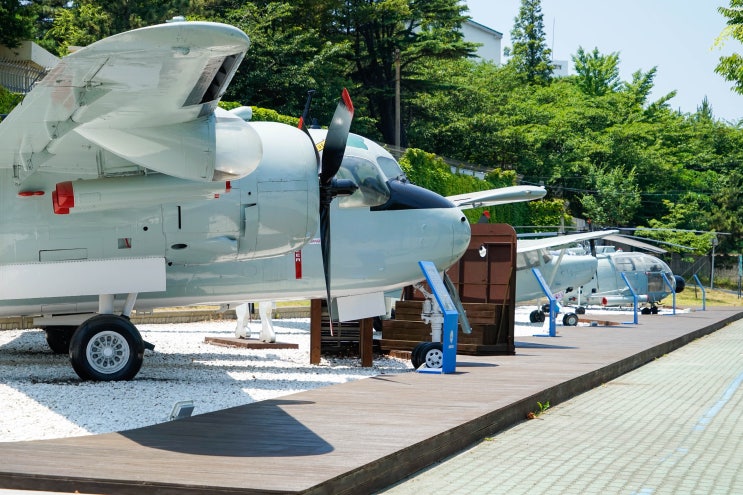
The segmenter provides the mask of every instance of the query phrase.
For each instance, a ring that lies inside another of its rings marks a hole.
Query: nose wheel
[[[411,354],[411,361],[415,369],[419,368],[421,365],[425,364],[427,368],[434,369],[440,369],[443,365],[443,347],[441,343],[437,342],[421,342],[416,345]]]

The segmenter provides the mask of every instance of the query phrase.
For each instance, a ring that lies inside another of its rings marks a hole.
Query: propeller
[[[341,166],[353,117],[354,108],[348,91],[344,88],[339,102],[327,131],[324,145],[322,158],[319,164],[319,187],[320,199],[319,210],[321,251],[327,298],[327,304],[330,323],[330,330],[332,335],[332,313],[330,280],[331,280],[330,260],[331,254],[330,207],[333,199],[338,196],[350,195],[358,189],[358,185],[350,179],[339,179],[335,177]],[[299,125],[309,134],[305,126],[313,93],[311,90]]]

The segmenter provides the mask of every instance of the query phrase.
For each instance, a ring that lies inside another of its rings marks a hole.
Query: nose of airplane
[[[465,215],[457,208],[451,208],[456,212],[453,216],[452,221],[452,259],[448,266],[450,266],[457,262],[465,253],[469,246],[471,238],[471,229],[470,224]],[[449,267],[442,267],[443,270]]]

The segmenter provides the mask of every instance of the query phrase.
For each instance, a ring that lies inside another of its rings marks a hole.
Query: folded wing
[[[245,175],[254,169],[261,157],[260,140],[250,128],[223,114],[215,114],[216,107],[244,56],[249,44],[248,37],[237,28],[223,24],[203,22],[174,22],[131,31],[104,39],[61,59],[59,63],[26,97],[23,102],[0,125],[0,168],[16,167],[19,180],[43,168],[54,172],[85,171],[93,167],[98,170],[105,159],[119,167],[129,164],[183,178],[198,180],[215,180]],[[232,163],[230,170],[220,170],[217,149],[220,134],[238,139],[248,155],[237,169]]]

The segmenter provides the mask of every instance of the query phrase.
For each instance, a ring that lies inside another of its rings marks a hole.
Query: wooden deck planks
[[[516,356],[459,356],[457,373],[450,375],[417,374],[385,375],[310,391],[135,430],[111,434],[31,442],[1,443],[0,488],[118,493],[141,493],[145,487],[158,493],[346,493],[370,491],[384,487],[409,474],[519,420],[540,401],[555,404],[591,388],[742,316],[737,310],[710,310],[691,314],[643,317],[638,326],[605,327],[560,327],[558,337],[517,337]]]

